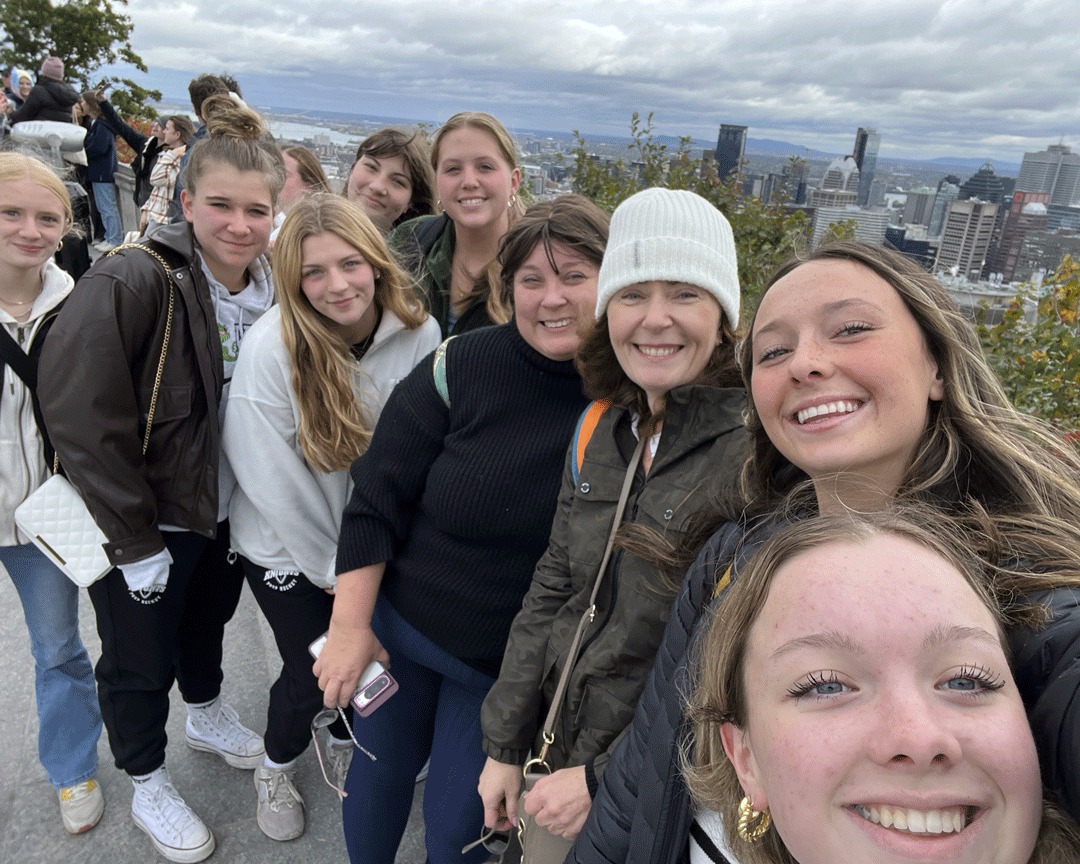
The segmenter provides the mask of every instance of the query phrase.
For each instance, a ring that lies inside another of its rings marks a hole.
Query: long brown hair
[[[299,407],[298,442],[305,459],[315,468],[327,472],[346,469],[368,447],[373,429],[372,420],[364,415],[356,399],[352,384],[356,366],[346,340],[313,308],[301,289],[303,240],[329,231],[357,250],[377,273],[373,302],[380,310],[392,312],[409,330],[419,327],[428,317],[378,230],[364,214],[339,196],[318,192],[300,200],[289,212],[278,235],[273,253],[276,298],[281,310],[282,337],[292,365],[292,385]]]

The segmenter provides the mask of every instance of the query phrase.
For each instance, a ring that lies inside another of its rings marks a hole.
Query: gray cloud
[[[882,134],[882,155],[960,155],[1018,160],[1021,153],[1060,140],[1080,145],[1080,60],[1075,49],[1075,0],[911,0],[907,3],[785,0],[497,0],[317,0],[270,7],[256,0],[130,0],[134,45],[152,69],[151,80],[173,81],[196,72],[225,68],[237,75],[260,104],[439,119],[465,107],[491,110],[513,126],[624,134],[632,111],[655,112],[658,132],[712,138],[719,122],[748,124],[751,136],[781,138],[824,150],[847,151],[857,125],[875,125]]]

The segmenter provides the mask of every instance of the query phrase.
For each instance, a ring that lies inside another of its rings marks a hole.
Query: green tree
[[[1080,309],[1080,265],[1067,255],[1056,271],[1037,291],[1033,285],[1026,286],[1009,305],[998,323],[979,322],[978,331],[989,358],[1009,397],[1018,408],[1041,417],[1073,432],[1080,432],[1080,325],[1077,320]],[[1034,320],[1029,320],[1032,306],[1035,310]]]
[[[0,0],[0,21],[3,27],[3,37],[0,41],[0,64],[7,66],[15,65],[36,72],[45,56],[54,55],[64,60],[67,80],[82,89],[95,88],[104,82],[121,85],[110,92],[109,99],[122,114],[156,116],[146,102],[161,99],[160,91],[145,88],[130,79],[113,76],[93,77],[101,67],[123,61],[146,73],[148,68],[129,43],[133,25],[126,12],[127,0],[68,0],[64,3],[45,0]]]
[[[809,226],[804,213],[789,211],[781,200],[765,204],[758,198],[741,195],[739,176],[722,183],[714,163],[705,163],[692,157],[690,136],[682,137],[674,150],[654,138],[652,113],[643,120],[635,111],[630,122],[631,139],[625,156],[611,160],[603,160],[590,153],[585,139],[575,130],[575,146],[572,154],[575,191],[584,194],[610,213],[622,201],[641,190],[656,186],[693,191],[713,203],[731,222],[736,245],[745,314],[754,308],[764,287],[764,282],[779,263],[807,243]]]
[[[855,220],[851,219],[837,221],[827,226],[822,235],[821,239],[817,245],[824,245],[831,242],[848,241],[854,241],[856,238],[856,230],[857,226]]]

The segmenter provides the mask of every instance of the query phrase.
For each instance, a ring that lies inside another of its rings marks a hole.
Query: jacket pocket
[[[159,423],[178,420],[188,417],[192,411],[194,388],[190,385],[160,386],[155,407],[154,420],[155,425]],[[152,390],[140,394],[141,420],[145,424],[148,418],[148,414],[153,395]]]

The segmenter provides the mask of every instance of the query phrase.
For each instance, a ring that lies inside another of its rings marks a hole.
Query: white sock
[[[195,711],[206,711],[218,705],[221,697],[219,696],[208,702],[196,704],[194,703],[185,703],[189,714]]]
[[[295,759],[285,763],[277,763],[270,759],[269,756],[265,756],[264,759],[263,767],[277,771],[290,771],[295,767],[297,760]]]
[[[136,791],[141,791],[149,792],[171,781],[166,767],[163,765],[149,774],[141,775],[131,775],[131,779]]]

